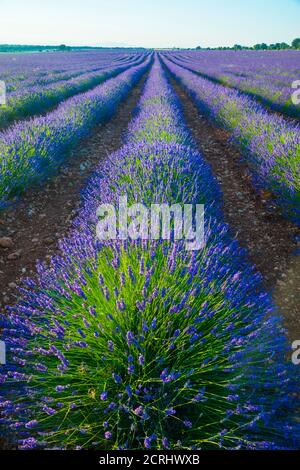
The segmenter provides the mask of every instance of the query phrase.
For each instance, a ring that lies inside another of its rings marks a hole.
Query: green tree
[[[256,50],[264,50],[268,49],[268,45],[265,43],[258,43],[260,44],[255,44],[253,48]]]
[[[292,42],[292,47],[296,49],[300,49],[300,38],[295,38]]]

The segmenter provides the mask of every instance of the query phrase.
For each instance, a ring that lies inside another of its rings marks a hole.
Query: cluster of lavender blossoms
[[[180,82],[195,101],[199,108],[231,132],[232,139],[241,149],[245,160],[251,169],[255,186],[265,189],[274,194],[276,202],[286,216],[300,224],[300,128],[298,123],[291,123],[281,116],[268,111],[253,99],[241,92],[212,82],[177,64],[171,56],[164,56],[163,60],[174,77]]]
[[[220,192],[210,170],[198,152],[183,120],[179,104],[156,57],[124,146],[97,169],[84,191],[82,209],[74,223],[73,233],[60,244],[62,255],[53,258],[50,267],[39,265],[39,281],[27,280],[22,302],[9,309],[9,314],[1,319],[8,359],[0,377],[1,389],[0,405],[2,430],[19,448],[100,449],[260,449],[297,448],[300,427],[295,418],[297,386],[294,366],[285,359],[287,344],[281,321],[274,312],[269,297],[261,288],[260,279],[222,220]],[[185,251],[183,241],[150,241],[136,240],[99,242],[95,236],[99,203],[118,203],[119,196],[126,194],[129,202],[154,203],[206,203],[206,247],[199,251]]]

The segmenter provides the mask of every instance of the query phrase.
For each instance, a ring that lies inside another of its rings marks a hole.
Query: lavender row
[[[84,74],[97,71],[107,66],[116,65],[119,61],[116,62],[116,59],[112,59],[108,60],[102,60],[85,68],[83,63],[80,68],[77,64],[73,65],[71,60],[69,64],[69,68],[66,70],[51,70],[46,71],[39,68],[32,70],[30,74],[23,74],[10,75],[10,72],[2,73],[0,77],[6,82],[6,91],[8,100],[19,92],[25,93],[24,92],[32,87],[39,86],[46,86],[61,81],[66,81]]]
[[[95,72],[105,67],[118,65],[122,65],[126,62],[130,62],[137,58],[137,54],[116,56],[107,55],[103,53],[99,54],[92,63],[86,63],[84,59],[81,63],[73,63],[73,59],[72,55],[65,62],[67,68],[53,70],[49,67],[46,71],[40,66],[28,71],[27,74],[22,75],[22,73],[10,75],[10,70],[6,71],[5,76],[1,73],[1,79],[6,78],[8,98],[19,90],[26,91],[24,90],[36,86],[46,86],[53,83],[61,81],[66,81],[80,76],[90,72]]]
[[[286,216],[292,218],[298,225],[300,221],[300,125],[288,123],[283,117],[267,112],[263,107],[256,103],[250,98],[239,92],[211,82],[177,65],[164,57],[164,61],[172,74],[185,88],[195,101],[198,106],[219,124],[231,132],[233,141],[241,148],[244,158],[252,171],[254,184],[259,188],[263,188],[273,193],[276,202]]]
[[[195,149],[174,95],[157,59],[149,76],[136,116],[130,126],[126,145],[100,166],[86,188],[83,207],[74,225],[73,234],[61,243],[62,256],[53,258],[50,267],[40,266],[38,283],[28,279],[21,303],[11,308],[8,316],[2,318],[3,336],[7,346],[8,361],[0,377],[1,387],[0,405],[2,431],[7,436],[10,432],[19,448],[98,449],[215,449],[248,449],[297,448],[299,428],[292,416],[297,405],[291,393],[296,393],[295,372],[285,359],[286,341],[280,320],[272,313],[273,307],[268,296],[261,288],[259,279],[223,223],[216,216],[213,200],[216,183],[201,156]],[[118,240],[101,242],[95,238],[97,220],[96,211],[100,203],[119,205],[119,197],[126,195],[129,203],[142,202],[148,206],[154,203],[206,202],[206,248],[199,251],[188,252],[181,241]]]
[[[298,105],[294,103],[292,97],[295,91],[292,86],[293,82],[299,79],[299,69],[300,51],[265,51],[261,52],[245,51],[240,52],[232,51],[209,51],[170,54],[169,57],[175,60],[178,65],[183,65],[205,77],[227,86],[232,87],[244,92],[258,100],[272,109],[283,113],[293,117],[300,117],[300,109]]]
[[[80,75],[76,78],[72,77],[69,81],[61,80],[47,86],[43,85],[38,85],[24,88],[25,90],[19,89],[8,96],[7,105],[0,109],[0,128],[7,127],[10,123],[38,114],[44,113],[51,108],[57,105],[64,100],[81,93],[85,92],[94,87],[124,71],[131,66],[137,65],[143,62],[145,55],[141,55],[141,57],[118,66],[112,67],[105,66],[92,72]]]
[[[121,62],[123,58],[126,60],[130,57],[134,57],[135,54],[126,52],[126,53],[107,51],[83,51],[85,52],[49,53],[9,54],[1,54],[0,59],[0,80],[6,80],[8,91],[15,86],[17,87],[36,82],[61,76],[71,74],[77,71],[92,71],[93,68],[114,63]]]
[[[52,112],[43,117],[38,117],[28,121],[18,123],[1,134],[0,147],[0,209],[6,207],[9,202],[33,184],[40,183],[58,168],[68,155],[69,150],[74,147],[80,139],[88,135],[94,125],[105,120],[114,113],[116,107],[138,80],[148,67],[151,59],[147,57],[141,64],[133,67],[90,91],[66,100]]]

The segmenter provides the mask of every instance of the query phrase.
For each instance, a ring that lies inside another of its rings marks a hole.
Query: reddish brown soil
[[[249,170],[246,164],[242,163],[240,153],[229,141],[229,134],[224,130],[216,127],[199,111],[185,91],[173,80],[171,81],[182,103],[185,121],[190,128],[204,158],[210,164],[223,192],[224,216],[242,246],[247,248],[250,260],[254,263],[263,276],[264,283],[267,289],[271,290],[275,301],[284,317],[291,339],[300,339],[300,257],[294,256],[295,251],[299,246],[299,229],[281,216],[275,205],[270,209],[270,195],[266,192],[258,193],[253,187]]]

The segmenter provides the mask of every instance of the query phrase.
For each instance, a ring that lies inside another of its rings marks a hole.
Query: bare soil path
[[[247,248],[250,260],[255,264],[263,277],[265,287],[272,292],[276,304],[283,315],[291,340],[300,339],[300,256],[295,256],[296,250],[299,251],[300,237],[300,230],[293,224],[283,218],[275,207],[269,210],[268,194],[263,192],[259,193],[253,187],[249,170],[246,164],[242,163],[240,153],[229,141],[229,133],[213,125],[197,108],[188,95],[178,83],[172,79],[172,84],[181,101],[185,120],[190,128],[204,158],[210,164],[223,192],[223,209],[225,220],[231,227],[242,247]]]
[[[60,170],[57,176],[46,182],[43,188],[35,188],[25,193],[17,206],[0,215],[0,304],[2,308],[15,302],[18,297],[17,287],[22,277],[33,277],[36,272],[36,260],[47,261],[52,255],[58,251],[57,242],[67,234],[73,219],[80,206],[80,192],[84,187],[87,179],[101,160],[105,159],[108,154],[119,149],[122,144],[122,137],[127,129],[129,121],[141,95],[144,83],[146,79],[146,74],[120,105],[115,115],[110,121],[95,128],[90,136],[86,139],[73,151],[68,160]]]

